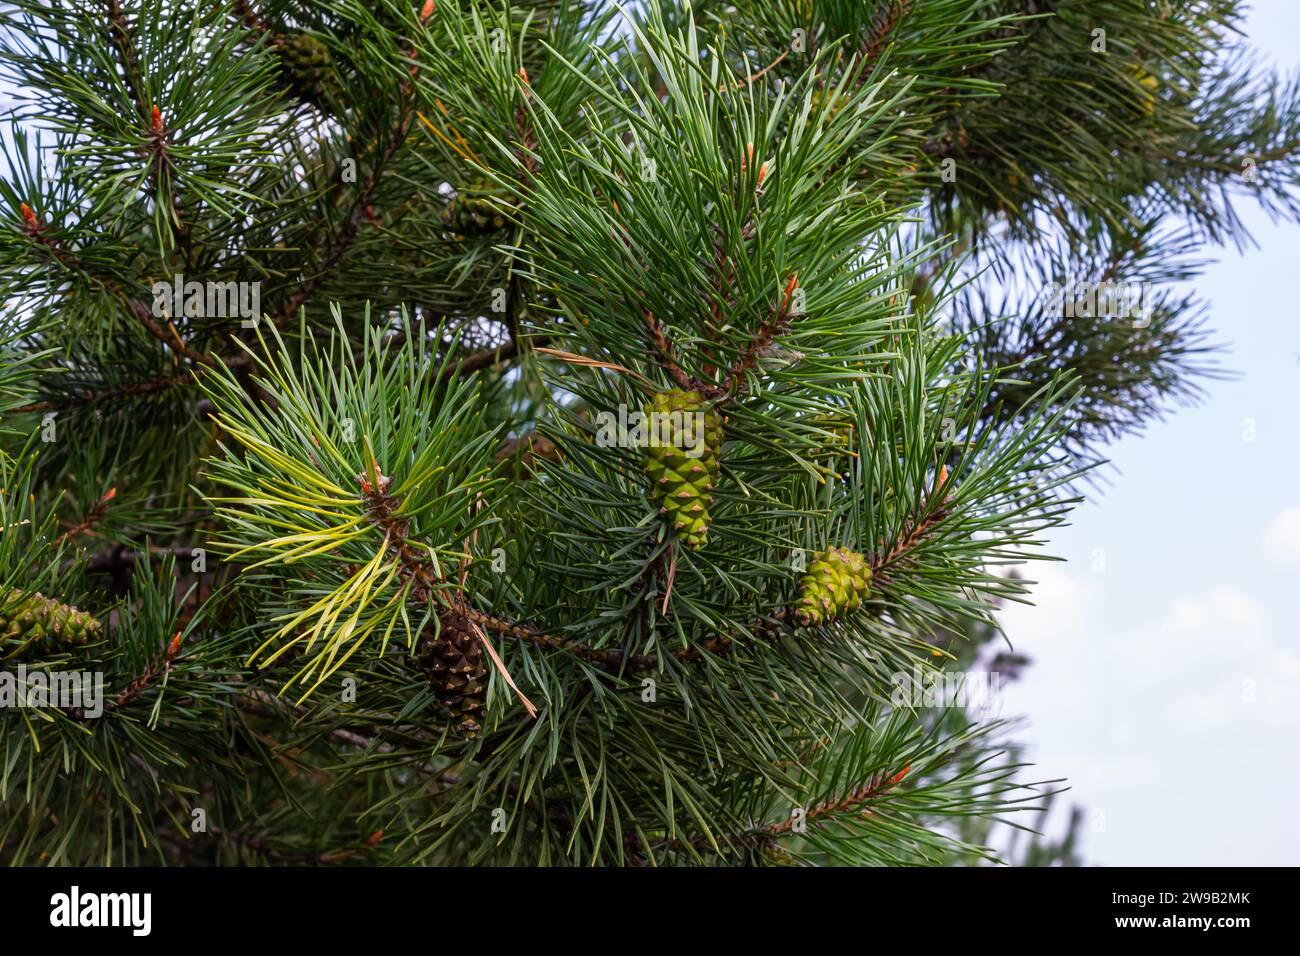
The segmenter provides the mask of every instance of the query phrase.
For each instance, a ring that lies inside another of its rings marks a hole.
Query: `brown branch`
[[[116,495],[116,488],[111,488],[90,507],[80,521],[71,526],[54,540],[53,545],[56,548],[73,538],[92,529],[103,517],[107,510],[108,504]]]
[[[516,638],[539,648],[570,654],[603,668],[636,672],[658,669],[661,659],[658,655],[626,655],[622,650],[593,648],[575,639],[546,634],[526,625],[503,619],[467,605],[458,597],[451,599],[443,598],[454,610],[486,630]],[[416,583],[414,597],[427,604],[439,599],[438,588],[446,579],[435,571],[425,552],[409,543],[409,523],[395,515],[400,502],[386,492],[391,478],[379,475],[380,487],[376,489],[366,477],[361,480],[370,518],[385,532],[385,545],[396,552],[408,579]],[[869,562],[874,578],[887,581],[889,571],[906,560],[915,548],[949,514],[946,499],[940,506],[921,515],[889,549],[876,551]],[[674,650],[669,656],[678,662],[689,663],[701,660],[707,652],[722,657],[734,647],[739,632],[715,635],[698,646]],[[752,625],[750,630],[759,633],[769,632],[783,625],[792,616],[790,608],[782,608]],[[947,479],[946,471],[940,475],[935,492],[942,491]]]
[[[791,51],[788,47],[769,64],[756,72],[730,86],[731,91],[738,90],[748,86],[769,72],[786,59]],[[717,89],[719,93],[727,92],[728,86],[724,84]]]
[[[481,349],[459,357],[449,356],[442,362],[433,374],[433,381],[437,382],[454,374],[466,375],[475,372],[496,367],[524,355],[526,349],[518,328],[517,307],[517,296],[512,288],[507,297],[506,310],[503,323],[509,331],[509,338],[499,345]],[[545,336],[534,335],[529,338],[529,343],[535,347],[544,346],[549,339]],[[515,280],[513,275],[508,281],[512,287]]]
[[[275,718],[281,716],[285,709],[296,715],[305,714],[304,708],[288,703],[261,689],[254,688],[236,698],[236,705],[240,710],[257,716]],[[328,736],[343,743],[384,754],[394,753],[397,748],[393,745],[381,740],[378,731],[369,727],[370,735],[336,726],[328,732]],[[460,782],[460,776],[452,769],[438,769],[426,763],[415,769],[423,775],[435,778],[436,783],[443,786],[452,786]],[[409,725],[394,727],[395,733],[406,734],[423,743],[435,743],[435,739],[419,728]]]
[[[46,235],[44,225],[24,203],[21,208],[25,224],[24,230],[30,239],[45,250],[49,256],[66,269],[80,273],[99,285],[121,302],[150,335],[179,354],[200,365],[213,366],[216,362],[211,355],[194,350],[172,326],[169,330],[156,322],[147,306],[137,298],[133,296],[113,277],[100,274],[56,240]]]
[[[176,238],[187,263],[193,260],[193,246],[191,232],[182,217],[179,202],[175,195],[170,158],[167,152],[166,131],[157,105],[146,103],[144,83],[127,21],[118,0],[105,0],[110,40],[118,54],[125,85],[147,132],[147,150],[153,157],[150,179],[155,188],[166,195],[169,218],[175,229]]]
[[[612,670],[618,669],[623,663],[623,651],[616,649],[596,649],[570,638],[564,638],[541,633],[530,627],[495,617],[471,607],[463,610],[465,616],[485,629],[500,634],[512,636],[542,649],[571,654],[597,666]],[[657,667],[658,660],[655,656],[631,655],[627,659],[627,666],[633,670],[651,670]]]
[[[567,653],[600,667],[611,670],[627,669],[635,672],[653,670],[659,666],[660,658],[655,655],[625,655],[623,650],[593,648],[577,640],[543,633],[529,626],[502,619],[466,604],[459,596],[448,598],[440,596],[447,579],[436,571],[426,552],[409,542],[409,523],[395,514],[400,502],[386,492],[391,478],[379,475],[380,488],[375,488],[367,477],[361,480],[368,514],[378,527],[385,532],[385,545],[397,555],[405,575],[415,586],[412,593],[416,600],[428,604],[441,600],[462,616],[486,630],[515,638],[545,650]],[[681,662],[700,661],[706,652],[725,654],[733,645],[732,635],[721,635],[710,639],[699,646],[674,651],[670,656]]]
[[[692,379],[680,366],[677,362],[673,348],[666,335],[662,326],[649,308],[643,308],[643,314],[652,342],[660,354],[665,368],[678,386],[685,390],[698,390],[702,385]]]
[[[182,216],[180,201],[176,194],[176,185],[171,157],[168,148],[168,135],[170,131],[166,128],[159,108],[155,105],[150,108],[148,145],[147,149],[153,158],[150,178],[154,187],[166,200],[169,220],[174,228],[176,239],[181,251],[183,261],[188,265],[194,263],[194,250],[190,228]]]
[[[302,306],[311,299],[320,285],[337,267],[358,236],[363,219],[370,221],[366,214],[377,191],[384,168],[391,161],[405,141],[413,114],[409,100],[404,103],[402,116],[378,160],[367,176],[352,206],[348,217],[317,271],[303,279],[299,286],[271,320],[279,327],[294,317]]]
[[[518,356],[521,351],[519,341],[514,337],[501,345],[493,348],[486,348],[469,354],[458,361],[457,366],[460,372],[464,374],[489,368],[510,360]]]
[[[666,615],[668,610],[676,574],[677,563],[676,556],[675,541],[670,541],[668,549],[668,571],[664,594],[661,609],[661,614]]]
[[[108,32],[113,45],[119,55],[125,86],[140,115],[141,120],[147,124],[149,120],[149,111],[144,99],[144,94],[138,60],[130,36],[128,24],[118,0],[106,0],[105,4],[108,21]]]
[[[793,815],[784,820],[756,826],[724,837],[716,841],[703,836],[695,836],[687,839],[667,838],[656,845],[665,849],[700,853],[719,852],[726,849],[744,850],[775,846],[778,839],[793,831],[795,819]],[[826,822],[827,817],[856,811],[868,816],[874,811],[864,806],[884,795],[899,785],[910,771],[910,763],[896,773],[881,771],[873,775],[863,784],[849,791],[842,797],[820,802],[807,811],[802,818],[806,826],[818,826]],[[652,847],[634,833],[624,837],[624,848],[633,855],[634,866],[644,863],[644,853]]]
[[[881,55],[888,40],[907,10],[910,0],[894,0],[878,16],[871,32],[860,46],[865,61],[869,62],[876,59]]]
[[[154,547],[140,551],[133,550],[122,544],[118,544],[106,549],[91,554],[85,565],[85,570],[89,573],[113,572],[124,568],[128,565],[134,565],[136,561],[151,558],[159,560],[171,557],[181,560],[190,559],[198,546],[184,545],[175,545],[167,547]],[[73,557],[65,564],[65,569],[77,561]]]
[[[716,279],[712,286],[713,297],[710,308],[711,324],[705,327],[710,341],[717,343],[719,331],[723,324],[723,315],[724,289],[730,281],[734,281],[734,266],[724,246],[716,242],[713,269]],[[704,376],[711,378],[715,376],[717,370],[715,357],[707,347],[700,349],[707,361],[703,369]],[[724,300],[730,305],[733,298],[728,294]]]
[[[795,291],[798,287],[798,275],[791,277],[786,286],[781,304],[761,325],[757,333],[729,371],[722,391],[727,393],[744,391],[743,375],[754,367],[759,356],[769,347],[776,337],[786,332],[789,328],[791,316],[790,309]]]
[[[302,865],[328,864],[369,853],[382,836],[383,830],[377,831],[367,840],[366,845],[319,853],[297,853],[279,850],[269,846],[260,838],[236,830],[224,829],[214,825],[208,828],[213,835],[224,836],[231,841],[278,862]]]
[[[890,791],[902,781],[910,770],[910,763],[900,771],[891,775],[886,771],[879,772],[862,785],[851,790],[838,800],[828,800],[817,804],[804,815],[804,822],[815,826],[822,817],[858,810],[862,805]],[[760,828],[758,832],[775,837],[783,835],[792,829],[794,820],[793,816],[786,820]],[[861,811],[867,814],[871,813],[870,809]]]
[[[1070,327],[1072,320],[1063,310],[1062,315],[1057,317],[1044,328],[1037,328],[1018,352],[1010,356],[1003,367],[1008,368],[1017,368],[1057,350],[1051,347],[1052,341]],[[1141,240],[1135,238],[1118,248],[1112,250],[1105,265],[1098,275],[1095,285],[1099,286],[1114,281],[1127,256],[1138,251]],[[992,401],[981,413],[987,413],[993,405]]]
[[[521,66],[518,72],[523,100],[516,109],[515,117],[520,149],[515,152],[516,158],[522,168],[521,185],[526,189],[534,179],[536,168],[536,159],[534,153],[537,143],[535,132],[529,119],[527,105],[530,94],[530,82],[525,68]]]
[[[264,35],[270,32],[268,25],[256,12],[247,0],[236,0],[232,8],[233,12],[240,17],[243,24],[249,32],[259,35]]]
[[[152,380],[113,387],[59,399],[40,401],[6,410],[8,414],[20,414],[50,411],[60,411],[117,399],[156,394],[181,384],[192,383],[195,379],[188,371]]]
[[[889,570],[908,559],[915,548],[930,532],[949,515],[946,502],[937,508],[913,519],[910,528],[886,551],[877,551],[868,562],[872,572],[873,580],[887,579]]]
[[[120,709],[145,690],[160,673],[165,674],[170,671],[181,646],[183,636],[181,631],[177,631],[170,641],[166,649],[134,680],[120,693],[116,699],[108,704],[105,709],[111,711]]]
[[[593,648],[572,639],[543,634],[530,627],[491,616],[470,607],[464,610],[465,615],[488,630],[515,637],[542,648],[570,653],[603,668],[616,670],[623,666],[624,652],[617,649],[602,650]],[[692,663],[701,660],[707,652],[720,657],[728,653],[735,644],[735,635],[725,634],[710,638],[698,646],[674,650],[669,657],[683,663]],[[658,669],[660,659],[657,655],[628,655],[625,669],[635,673]],[[754,626],[752,630],[766,630],[773,623],[785,620],[789,613],[784,608]]]

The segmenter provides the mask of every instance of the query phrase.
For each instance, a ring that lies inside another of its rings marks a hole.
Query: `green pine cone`
[[[661,505],[661,512],[669,517],[685,544],[693,550],[705,545],[711,517],[708,508],[713,500],[712,491],[718,479],[724,438],[722,416],[706,403],[698,392],[674,388],[655,395],[645,409],[648,433],[646,471],[651,480],[654,495]]]
[[[834,472],[841,477],[846,477],[851,467],[852,459],[857,456],[857,441],[855,424],[852,420],[836,418],[824,418],[815,423],[830,434],[825,440],[819,458]]]
[[[92,615],[44,596],[38,592],[28,594],[16,589],[11,589],[0,602],[0,644],[6,645],[14,643],[24,646],[50,639],[65,643],[82,643],[97,636],[101,628],[100,622]]]
[[[773,866],[799,866],[798,860],[786,849],[777,845],[764,846],[761,852],[765,864]]]
[[[820,110],[823,106],[827,107],[831,116],[838,112],[842,107],[847,97],[843,95],[835,95],[834,90],[824,89],[813,89],[810,99],[814,111]]]
[[[499,195],[494,195],[492,183],[481,182],[471,184],[457,191],[457,195],[446,206],[442,214],[442,222],[452,232],[463,237],[473,237],[491,235],[504,229],[508,222],[504,211],[507,205]]]
[[[863,554],[847,549],[832,547],[816,555],[800,582],[800,593],[794,605],[796,619],[804,626],[828,623],[845,614],[857,609],[870,593],[871,571]]]
[[[337,88],[337,79],[334,69],[332,57],[326,44],[318,38],[307,34],[299,34],[287,38],[277,48],[281,61],[282,75],[287,86],[297,97],[306,102],[319,105],[327,98],[327,94]]]

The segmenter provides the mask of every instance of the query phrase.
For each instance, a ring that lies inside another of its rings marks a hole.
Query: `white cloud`
[[[1242,588],[1224,581],[1203,592],[1178,597],[1157,591],[1142,598],[1145,585],[1130,578],[1055,564],[1026,568],[1026,576],[1040,580],[1031,593],[1036,606],[1007,605],[1000,617],[1014,646],[1034,660],[1022,679],[1006,688],[1004,715],[1026,715],[1030,725],[1018,738],[1030,745],[1029,759],[1040,765],[1033,773],[1067,777],[1072,790],[1067,799],[1102,814],[1106,826],[1084,834],[1084,855],[1093,862],[1138,864],[1187,863],[1216,859],[1228,850],[1186,849],[1184,837],[1207,819],[1221,818],[1214,788],[1205,786],[1228,766],[1263,767],[1269,792],[1288,793],[1300,779],[1300,761],[1278,757],[1292,752],[1300,723],[1300,651],[1293,630],[1277,626],[1278,612]],[[1257,846],[1246,862],[1279,861],[1295,848],[1295,840],[1259,849],[1255,821],[1220,824],[1217,833],[1229,847],[1252,842]]]
[[[1266,544],[1269,554],[1274,558],[1285,561],[1293,561],[1300,560],[1300,506],[1292,506],[1286,508],[1277,515],[1270,524],[1266,533]]]
[[[1269,656],[1271,642],[1271,630],[1267,613],[1260,603],[1244,591],[1228,585],[1219,585],[1208,593],[1175,599],[1158,623],[1143,625],[1128,636],[1118,650],[1136,670],[1134,675],[1173,694],[1182,687],[1192,694],[1196,686],[1244,668],[1257,670],[1259,661]]]

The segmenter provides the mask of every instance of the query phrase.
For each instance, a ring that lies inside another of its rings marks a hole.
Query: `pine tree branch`
[[[176,239],[182,254],[182,260],[188,265],[194,262],[195,253],[190,227],[182,215],[180,201],[177,195],[177,185],[173,170],[172,160],[168,148],[168,131],[158,106],[154,105],[150,109],[148,124],[149,133],[147,150],[153,156],[150,178],[155,190],[166,199],[169,212],[168,217],[175,231]]]
[[[905,777],[910,769],[909,765],[892,775],[885,771],[879,772],[865,783],[851,790],[839,799],[829,799],[817,804],[808,811],[804,818],[805,824],[816,825],[826,822],[825,818],[852,812],[872,813],[864,806],[895,788]],[[768,825],[751,832],[765,836],[778,837],[790,833],[794,825],[793,816],[781,822]]]
[[[122,304],[150,335],[176,352],[199,365],[212,366],[215,360],[210,356],[192,348],[169,323],[169,328],[165,329],[153,319],[150,309],[141,301],[132,295],[114,278],[97,272],[58,241],[45,234],[43,225],[32,211],[24,203],[22,210],[25,222],[25,233],[57,263],[67,270],[79,273],[108,292]]]
[[[687,839],[671,838],[650,845],[634,832],[624,837],[624,850],[633,857],[633,865],[643,865],[645,853],[654,848],[697,854],[722,853],[729,850],[742,852],[774,847],[780,839],[794,832],[795,818],[792,813],[787,819],[749,828],[716,840],[703,836],[695,836]],[[824,800],[809,808],[802,817],[803,825],[811,827],[827,825],[837,816],[852,813],[871,815],[870,805],[896,788],[910,771],[910,764],[894,774],[881,770],[864,783],[850,790],[841,797]]]
[[[289,704],[277,697],[259,688],[250,688],[246,693],[238,696],[236,702],[240,709],[261,717],[277,717],[282,715],[286,706],[296,715],[303,715],[307,712],[297,705]],[[379,732],[369,727],[369,735],[341,727],[330,728],[328,736],[343,743],[384,754],[396,752],[395,746],[380,739]],[[438,783],[449,786],[459,784],[461,777],[450,769],[440,770],[427,763],[418,768],[419,772],[427,776],[436,777]],[[436,739],[418,727],[405,725],[394,728],[395,732],[410,736],[423,743],[431,745],[437,743]]]
[[[692,390],[696,384],[677,362],[674,349],[668,339],[662,326],[654,315],[649,309],[645,308],[643,312],[645,323],[650,335],[651,342],[660,354],[662,365],[679,387],[685,390]]]
[[[754,337],[728,373],[723,389],[724,393],[735,394],[743,394],[745,387],[744,375],[754,367],[758,359],[776,338],[789,330],[791,317],[790,310],[795,292],[798,286],[798,276],[792,276],[787,283],[780,306],[771,312],[769,316],[761,325]]]
[[[105,0],[108,25],[108,31],[113,48],[117,51],[125,88],[136,107],[141,121],[147,126],[150,118],[148,105],[145,101],[143,79],[125,15],[118,0]]]
[[[492,615],[466,604],[459,594],[453,599],[442,598],[439,588],[445,579],[437,573],[423,551],[409,541],[409,523],[395,515],[401,503],[386,493],[387,479],[380,476],[385,488],[377,490],[364,483],[363,490],[369,515],[385,533],[385,545],[397,554],[407,579],[415,583],[412,594],[425,604],[442,599],[449,607],[486,630],[513,637],[545,650],[570,654],[605,669],[640,672],[656,670],[660,664],[659,656],[651,654],[629,654],[626,650],[593,648],[577,640],[543,633],[529,626]],[[882,584],[888,581],[889,571],[905,563],[912,553],[949,514],[946,504],[926,511],[911,521],[907,531],[886,551],[881,547],[868,561],[874,580]],[[724,656],[734,647],[739,631],[715,636],[697,646],[674,650],[669,656],[682,663],[699,662],[707,654]],[[790,620],[793,612],[786,606],[750,625],[750,633],[765,632]],[[946,468],[939,477],[936,490],[941,490],[947,479]]]
[[[241,21],[250,33],[261,35],[269,34],[270,30],[264,19],[257,14],[249,0],[236,0],[232,7],[233,12],[240,17]],[[219,6],[225,6],[225,0],[219,0]]]
[[[107,706],[107,710],[117,710],[129,703],[142,692],[161,674],[165,675],[173,667],[183,641],[183,631],[177,631],[164,651],[111,702]]]
[[[413,92],[417,68],[413,63],[399,89],[398,120],[380,154],[360,188],[343,227],[329,249],[320,268],[311,275],[306,277],[273,319],[274,325],[281,326],[295,316],[300,308],[311,299],[319,287],[336,269],[357,238],[363,219],[369,223],[372,219],[371,206],[387,167],[405,143],[416,114]],[[427,4],[419,13],[421,23],[426,22],[433,11]],[[417,50],[409,43],[405,49],[407,57],[415,58]]]
[[[456,362],[456,366],[462,375],[493,367],[518,357],[521,353],[520,343],[517,338],[513,337],[499,346],[480,350],[469,354]]]
[[[878,14],[872,28],[859,46],[865,63],[869,63],[879,58],[891,36],[895,31],[908,8],[910,0],[892,0],[887,7]],[[865,81],[865,74],[861,80]]]
[[[107,511],[108,503],[116,496],[116,489],[112,488],[93,504],[87,511],[82,519],[54,539],[53,547],[57,548],[64,543],[92,529],[103,517]]]
[[[312,274],[303,278],[298,287],[272,319],[276,326],[282,326],[297,315],[299,309],[310,301],[322,283],[332,275],[357,238],[363,221],[370,221],[367,213],[377,192],[385,169],[405,142],[413,114],[413,108],[408,97],[404,102],[400,118],[375,165],[365,179],[352,205],[347,219],[329,248],[320,267]]]
[[[141,123],[148,132],[147,149],[153,156],[150,180],[155,189],[166,197],[169,208],[169,218],[173,225],[185,262],[192,262],[194,252],[190,228],[182,217],[174,180],[170,175],[171,161],[167,151],[166,131],[157,105],[145,103],[145,85],[127,21],[118,0],[105,0],[108,31],[113,48],[117,51],[125,86],[137,109]]]
[[[174,545],[167,547],[156,546],[139,550],[133,549],[123,544],[118,544],[111,547],[91,554],[85,564],[86,573],[113,573],[134,565],[138,561],[146,558],[160,561],[170,557],[180,560],[188,560],[194,557],[195,546],[187,545]],[[63,566],[64,571],[76,564],[77,558],[70,558]]]
[[[78,395],[26,404],[9,409],[8,414],[20,414],[59,411],[123,399],[158,394],[179,385],[194,383],[194,377],[189,371],[160,378],[106,388]]]
[[[877,542],[876,549],[868,558],[867,562],[870,569],[873,594],[883,594],[887,596],[891,572],[911,562],[915,551],[950,514],[952,496],[949,491],[937,506],[931,506],[931,499],[947,489],[951,475],[946,466],[940,466],[933,489],[925,493],[921,508],[906,519],[901,536],[886,549],[883,541]],[[878,616],[884,612],[882,607],[873,612]]]
[[[343,849],[317,853],[291,852],[272,847],[262,839],[236,830],[222,828],[211,824],[208,829],[213,835],[222,836],[238,844],[277,862],[295,865],[324,865],[341,861],[370,853],[383,832],[377,830],[365,847],[348,847]]]
[[[924,541],[930,532],[947,517],[949,513],[946,507],[940,507],[911,520],[907,531],[887,550],[879,550],[867,561],[871,568],[873,581],[880,582],[887,581],[889,570],[906,562],[917,546]]]
[[[785,60],[792,50],[787,47],[766,66],[730,86],[732,90],[738,90],[750,86],[757,80],[761,78]],[[718,88],[718,93],[724,93],[727,89],[727,85]]]
[[[366,481],[363,488],[368,514],[385,535],[385,545],[397,555],[406,579],[414,584],[411,594],[425,605],[440,600],[453,610],[486,630],[514,637],[541,649],[573,655],[600,667],[613,670],[626,667],[634,671],[654,670],[660,661],[655,655],[627,655],[619,649],[596,649],[575,640],[542,633],[530,627],[496,617],[466,604],[458,592],[454,598],[442,597],[441,586],[446,582],[421,550],[409,541],[409,524],[395,514],[401,503],[386,493],[387,478],[380,477],[385,488],[375,489]],[[673,656],[682,662],[701,659],[702,649],[693,648],[676,651]],[[706,651],[723,652],[731,646],[730,638],[721,637],[703,646]]]

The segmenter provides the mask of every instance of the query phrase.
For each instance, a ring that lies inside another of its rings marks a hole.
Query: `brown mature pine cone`
[[[481,730],[487,687],[487,668],[482,644],[468,621],[452,611],[439,611],[440,629],[431,621],[425,628],[415,650],[416,659],[437,699],[447,710],[456,732],[471,738]]]

